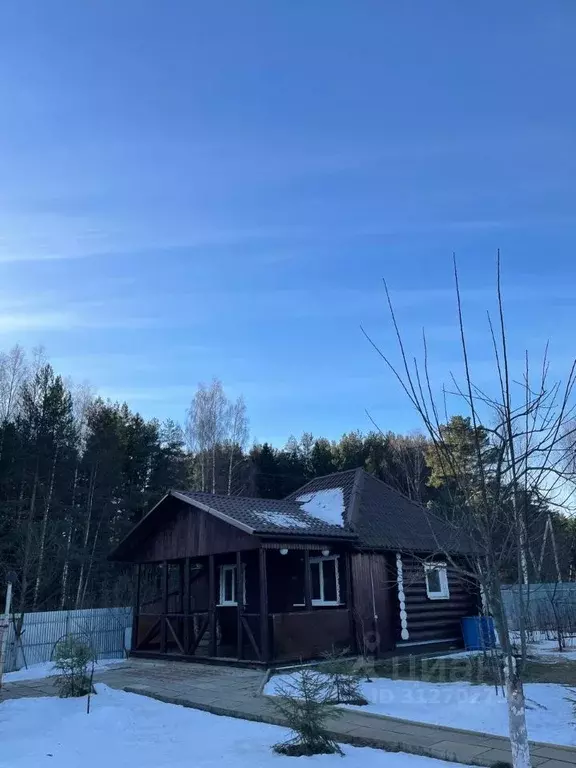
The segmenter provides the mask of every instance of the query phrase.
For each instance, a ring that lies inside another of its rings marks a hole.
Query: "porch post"
[[[355,623],[354,616],[354,602],[351,566],[351,553],[347,550],[344,555],[345,569],[346,597],[346,601],[349,617],[349,621],[351,641],[351,648],[353,652],[357,652],[357,644]]]
[[[312,610],[312,603],[311,580],[310,561],[310,557],[309,550],[305,548],[304,553],[304,591],[306,611]]]
[[[137,650],[138,634],[139,613],[140,603],[141,581],[141,565],[139,562],[136,566],[136,581],[133,606],[132,636],[131,639],[131,650]]]
[[[182,597],[183,629],[184,652],[188,655],[190,647],[190,564],[190,558],[188,557],[184,559],[182,567],[184,568],[183,581]]]
[[[217,652],[216,639],[216,584],[215,561],[214,555],[209,555],[209,630],[210,634],[209,641],[209,655],[215,657]]]
[[[167,627],[168,601],[168,562],[165,560],[162,565],[162,615],[160,627],[160,653],[166,653]]]
[[[244,609],[244,596],[243,589],[242,566],[241,552],[239,550],[236,554],[236,582],[235,580],[236,590],[237,616],[237,659],[243,659],[243,637],[242,616]]]
[[[269,627],[268,604],[267,573],[267,550],[262,547],[259,550],[259,574],[260,596],[260,634],[261,660],[265,662],[269,661],[270,654],[269,641]]]

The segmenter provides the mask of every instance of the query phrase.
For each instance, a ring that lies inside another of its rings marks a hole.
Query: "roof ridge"
[[[274,498],[261,497],[240,495],[241,494],[214,494],[210,492],[190,490],[179,490],[176,488],[172,488],[169,490],[184,494],[199,494],[210,497],[226,499],[240,499],[248,501],[261,501],[272,502],[293,503],[293,500],[289,499],[286,497],[280,499]]]
[[[361,466],[355,470],[354,482],[350,494],[350,500],[346,523],[353,528],[357,522],[357,518],[360,507],[360,503],[364,484],[364,475],[367,474],[363,468]]]
[[[288,497],[293,495],[303,490],[310,484],[326,478],[339,476],[345,474],[356,473],[362,467],[358,467],[345,470],[340,470],[336,472],[329,473],[311,478],[303,485],[288,494],[284,499],[288,499]]]
[[[390,484],[383,480],[382,480],[375,475],[366,471],[367,470],[362,469],[365,475],[367,475],[373,480],[383,485],[393,492],[397,494],[402,497],[415,506],[428,512],[428,508],[423,504],[412,499],[406,494],[399,490],[395,488]]]

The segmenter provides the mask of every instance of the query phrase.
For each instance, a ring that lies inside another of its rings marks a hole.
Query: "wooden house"
[[[281,501],[172,490],[150,510],[113,552],[109,559],[136,564],[137,578],[132,655],[268,664],[314,658],[335,647],[378,654],[404,648],[415,650],[424,645],[460,646],[461,640],[460,618],[478,612],[478,590],[466,583],[441,553],[449,552],[451,563],[472,554],[471,544],[462,537],[457,541],[451,528],[432,513],[359,468],[318,478]]]

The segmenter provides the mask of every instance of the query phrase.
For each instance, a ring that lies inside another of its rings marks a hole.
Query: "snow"
[[[57,674],[53,662],[42,662],[16,671],[3,674],[3,683],[46,678]],[[96,662],[94,669],[95,673],[116,665],[124,663],[125,659],[103,659]]]
[[[576,661],[576,648],[574,645],[574,638],[570,637],[566,639],[566,650],[562,651],[558,651],[558,644],[556,640],[541,639],[537,636],[540,635],[544,638],[544,633],[536,633],[537,639],[532,642],[528,642],[528,656],[535,657],[538,662],[549,663],[555,663],[565,661]],[[470,657],[483,654],[481,651],[461,651],[439,655],[435,655],[435,658],[456,659]],[[512,640],[519,648],[520,642],[519,636],[515,633],[512,633]]]
[[[0,727],[2,731],[2,744],[0,752],[0,768],[37,768],[50,765],[56,768],[101,768],[106,765],[115,768],[157,768],[164,765],[173,768],[213,768],[221,765],[236,768],[340,768],[344,765],[348,768],[452,768],[453,764],[404,753],[389,753],[374,749],[345,746],[346,763],[337,755],[324,755],[307,758],[284,757],[271,752],[271,746],[287,736],[286,730],[276,726],[217,716],[196,710],[158,702],[145,697],[113,690],[98,684],[98,694],[92,697],[90,714],[86,715],[86,699],[28,698],[7,700],[0,705]]]
[[[557,641],[549,640],[545,640],[532,644],[528,644],[528,654],[537,656],[539,661],[547,662],[576,661],[576,649],[572,646],[568,645],[564,651],[559,651]]]
[[[291,528],[295,527],[300,528],[309,528],[311,522],[304,520],[300,520],[296,518],[280,512],[268,511],[263,511],[259,512],[255,511],[252,513],[254,514],[265,522],[277,526]]]
[[[445,683],[431,683],[383,678],[375,678],[370,682],[361,682],[361,689],[364,696],[369,702],[367,706],[351,708],[366,712],[430,724],[446,726],[504,736],[508,735],[508,713],[504,697],[496,693],[494,687],[461,682]],[[538,683],[524,685],[527,708],[527,721],[529,737],[533,740],[566,745],[576,746],[576,720],[569,696],[576,698],[576,692],[562,685]],[[287,675],[271,678],[264,692],[273,696],[277,691],[276,686],[286,680]]]
[[[335,525],[342,526],[344,521],[344,497],[342,488],[333,488],[310,493],[300,496],[295,500],[301,505],[301,509],[318,518],[328,523]]]

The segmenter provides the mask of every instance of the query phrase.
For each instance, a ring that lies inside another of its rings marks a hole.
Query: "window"
[[[445,563],[432,563],[424,565],[425,571],[426,585],[427,595],[429,599],[449,599],[450,596],[448,583],[447,568]]]
[[[338,556],[322,557],[310,558],[311,584],[311,596],[313,605],[338,605],[340,602],[340,590],[338,568]]]
[[[237,588],[236,565],[222,565],[220,568],[220,583],[219,606],[237,606]],[[245,567],[243,565],[242,572],[243,602],[246,603],[246,590]]]

